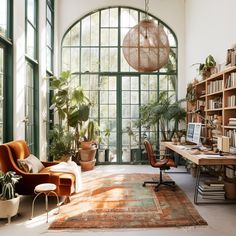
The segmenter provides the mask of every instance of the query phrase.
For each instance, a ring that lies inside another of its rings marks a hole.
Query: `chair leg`
[[[163,185],[171,187],[174,192],[175,188],[175,181],[163,181],[162,169],[161,171],[160,169],[160,176],[159,181],[146,181],[143,183],[143,187],[147,186],[145,185],[147,184],[151,184],[155,185],[153,184],[157,185],[155,187],[155,191],[158,191],[160,186]]]

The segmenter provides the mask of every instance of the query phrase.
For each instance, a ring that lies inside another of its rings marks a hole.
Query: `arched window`
[[[157,100],[161,91],[167,91],[169,97],[174,95],[175,99],[177,93],[175,84],[177,84],[177,41],[174,33],[167,25],[155,17],[150,15],[149,17],[155,20],[157,24],[162,25],[168,36],[171,49],[168,64],[159,70],[152,73],[141,73],[136,71],[127,64],[122,52],[122,42],[127,32],[141,20],[145,18],[145,12],[136,9],[124,7],[110,7],[112,8],[102,9],[87,15],[71,26],[64,36],[62,42],[62,70],[69,70],[74,73],[73,80],[74,86],[81,86],[86,92],[95,105],[91,111],[90,117],[98,121],[101,131],[102,142],[100,144],[100,153],[102,153],[102,149],[109,149],[110,153],[105,160],[107,162],[113,162],[117,163],[130,162],[136,163],[145,161],[145,157],[142,154],[142,140],[144,136],[147,136],[157,143],[160,134],[153,128],[147,130],[143,127],[137,127],[136,123],[139,118],[139,110],[140,106],[149,102]],[[102,154],[100,160],[100,163],[104,161]],[[111,135],[106,135],[108,130]]]

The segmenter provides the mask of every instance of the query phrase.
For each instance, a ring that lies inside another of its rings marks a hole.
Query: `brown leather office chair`
[[[169,186],[173,189],[171,190],[175,190],[175,182],[173,181],[165,181],[163,180],[162,171],[170,169],[170,167],[176,167],[176,165],[174,161],[166,156],[165,156],[161,159],[157,159],[152,147],[152,146],[148,140],[144,140],[144,144],[148,158],[150,165],[155,168],[159,168],[160,170],[160,176],[159,181],[146,181],[142,184],[145,188],[146,184],[156,184],[155,191],[158,191],[160,186],[163,185]]]

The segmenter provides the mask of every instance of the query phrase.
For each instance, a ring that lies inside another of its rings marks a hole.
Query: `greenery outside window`
[[[169,58],[168,64],[159,70],[152,73],[140,73],[131,68],[124,58],[122,51],[122,43],[124,38],[128,31],[140,21],[145,18],[145,12],[136,9],[125,7],[112,7],[105,9],[101,9],[85,16],[73,24],[65,34],[62,43],[62,70],[69,70],[74,73],[73,80],[74,87],[81,86],[85,91],[87,95],[95,105],[91,110],[90,117],[98,121],[101,135],[103,141],[100,144],[100,149],[109,149],[111,155],[104,162],[111,163],[131,163],[145,162],[146,158],[142,153],[143,147],[142,143],[145,136],[150,137],[154,143],[158,143],[159,139],[159,132],[158,127],[152,128],[148,130],[143,127],[137,127],[136,122],[140,118],[139,109],[141,105],[149,102],[158,100],[160,91],[166,91],[170,96],[174,95],[173,99],[177,99],[177,57],[178,50],[176,37],[173,31],[163,22],[157,18],[151,15],[148,16],[164,28],[169,40],[171,51]],[[172,124],[167,122],[166,126],[167,130]],[[106,134],[109,129],[109,136]]]

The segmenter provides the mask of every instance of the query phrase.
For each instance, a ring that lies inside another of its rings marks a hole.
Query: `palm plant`
[[[181,103],[185,100],[183,99],[174,102],[172,101],[172,97],[168,97],[168,96],[167,92],[161,92],[159,96],[159,100],[155,102],[152,102],[148,104],[141,106],[140,111],[141,117],[139,121],[139,125],[146,127],[148,130],[152,126],[156,126],[159,124],[162,136],[162,140],[170,140],[178,129],[178,125],[181,120],[185,120],[186,115],[186,111],[185,110],[181,105]],[[169,130],[165,130],[167,129],[167,122],[174,122],[173,128]]]

